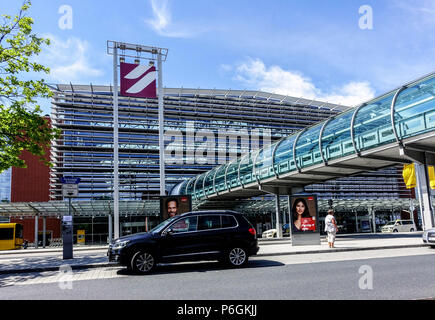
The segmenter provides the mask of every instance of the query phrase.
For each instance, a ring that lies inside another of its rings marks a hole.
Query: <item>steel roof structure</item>
[[[36,215],[50,217],[61,217],[68,214],[69,210],[67,201],[50,201],[48,202],[0,202],[0,216],[13,217],[33,217]],[[74,216],[87,217],[93,217],[113,215],[113,201],[103,200],[98,201],[72,201],[72,213]],[[159,201],[120,201],[120,214],[123,215],[127,214],[134,216],[155,216],[158,214],[160,205]]]
[[[195,163],[187,154],[192,152],[201,144],[197,139],[189,137],[190,124],[194,124],[193,131],[207,130],[216,135],[222,130],[230,132],[238,132],[239,136],[253,135],[253,130],[261,131],[263,143],[267,131],[272,141],[349,109],[349,107],[330,103],[257,91],[172,88],[164,88],[165,130],[182,133],[184,139],[178,147],[183,151],[183,163],[166,163],[166,183],[168,191],[181,180],[212,169],[217,163]],[[50,196],[52,200],[62,200],[60,179],[64,176],[76,176],[81,178],[78,197],[83,200],[100,200],[110,198],[113,192],[113,97],[112,86],[61,84],[51,86],[53,92],[51,124],[62,131],[62,136],[53,142],[51,153],[51,159],[54,166],[51,170],[50,187]],[[157,119],[158,109],[157,99],[135,98],[119,96],[119,166],[120,200],[147,200],[159,195],[159,169],[158,123]],[[236,157],[240,146],[220,146],[216,144],[215,148],[220,164]]]
[[[0,202],[0,217],[19,217],[28,218],[37,216],[44,217],[61,217],[68,214],[68,201],[51,201],[49,202],[9,202]],[[258,199],[238,200],[233,202],[209,201],[199,201],[193,205],[193,210],[209,210],[227,208],[231,208],[236,211],[248,214],[268,214],[275,211],[275,204],[273,199],[268,199],[256,198]],[[347,200],[334,200],[334,207],[337,212],[344,211],[366,210],[366,208],[372,208],[375,210],[408,210],[411,204],[418,208],[418,200],[414,199],[351,199]],[[113,214],[113,201],[72,201],[72,212],[75,217],[106,217]],[[120,201],[120,215],[145,216],[157,216],[160,209],[160,201]],[[328,200],[324,199],[318,199],[318,211],[326,211],[329,207]],[[288,212],[288,208],[283,203],[282,208],[283,213]]]

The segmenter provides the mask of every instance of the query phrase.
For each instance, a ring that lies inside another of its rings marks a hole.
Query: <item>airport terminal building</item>
[[[352,113],[352,107],[258,91],[204,89],[164,88],[165,185],[167,194],[173,194],[176,186],[193,187],[188,181],[196,181],[195,177],[205,177],[197,187],[209,182],[211,175],[206,173],[218,171],[248,154],[254,154],[284,139],[325,121],[331,121],[345,113]],[[0,211],[11,217],[34,218],[36,213],[58,219],[68,214],[68,200],[62,196],[62,177],[79,177],[78,194],[73,200],[74,230],[85,229],[87,243],[105,243],[108,237],[109,223],[113,218],[114,168],[114,138],[113,91],[111,86],[59,84],[51,87],[53,94],[50,120],[52,125],[62,131],[61,137],[52,143],[50,155],[53,166],[47,174],[47,181],[44,191],[48,199],[26,199],[27,203],[14,201],[14,172],[6,172],[0,181],[4,202],[0,204]],[[158,221],[160,213],[158,99],[119,96],[119,173],[120,235],[150,230]],[[335,208],[339,222],[345,226],[344,232],[373,232],[371,213],[375,211],[377,227],[394,218],[415,218],[418,225],[418,206],[413,189],[406,189],[402,175],[402,164],[350,176],[333,175],[320,183],[305,185],[303,192],[317,195],[320,217],[324,216],[330,205]],[[259,234],[277,224],[275,196],[268,194],[222,200],[204,199],[193,194],[193,209],[230,209],[243,212],[256,227]],[[288,222],[288,206],[284,197],[280,210],[280,225]],[[221,174],[233,174],[227,170]],[[19,192],[20,200],[25,192]]]
[[[350,107],[301,98],[297,98],[258,91],[172,88],[164,88],[165,170],[166,193],[170,193],[173,187],[180,183],[235,159],[242,155],[274,143],[284,137],[346,111]],[[62,137],[53,143],[51,155],[54,166],[50,173],[50,201],[63,201],[61,178],[67,175],[81,178],[78,197],[74,199],[74,203],[93,203],[110,202],[113,194],[113,107],[112,88],[108,86],[60,84],[52,88],[53,92],[51,121],[53,126],[62,130]],[[159,212],[159,193],[158,100],[119,96],[119,194],[121,203],[130,203],[130,209],[121,210],[121,225],[128,226],[120,229],[132,232],[145,230],[144,219],[157,216]],[[389,217],[400,216],[401,209],[394,205],[401,198],[407,206],[409,198],[414,198],[413,191],[405,188],[400,166],[362,174],[354,177],[344,177],[304,187],[306,192],[316,194],[321,202],[320,210],[326,210],[329,199],[334,199],[343,211],[350,210],[353,217],[356,210],[347,208],[345,204],[354,199],[384,199],[379,209]],[[260,231],[273,224],[274,201],[272,197],[264,196],[233,201],[193,201],[193,209],[220,208],[240,210],[261,225]],[[287,213],[287,206],[282,206],[284,223]],[[364,208],[360,205],[360,215],[366,215]],[[96,210],[95,216],[101,215],[101,210]]]
[[[349,107],[255,91],[188,89],[176,88],[164,90],[165,140],[166,159],[165,176],[167,194],[178,183],[231,161],[244,154],[270,144],[301,129],[311,126],[349,109]],[[61,176],[80,176],[79,194],[77,200],[103,200],[112,198],[113,188],[113,115],[111,86],[56,85],[54,92],[51,120],[53,126],[62,130],[62,137],[53,143],[51,154],[54,166],[51,170],[50,183],[50,200],[62,200]],[[159,195],[158,113],[157,99],[146,99],[119,97],[119,159],[120,200],[150,200]],[[350,178],[343,178],[324,183],[308,186],[306,191],[315,193],[322,197],[335,199],[366,198],[389,198],[410,197],[412,193],[404,187],[400,169],[393,167],[381,171]]]
[[[228,162],[244,153],[257,149],[296,131],[337,114],[349,108],[343,106],[283,96],[262,92],[227,90],[185,89],[164,89],[164,116],[166,161],[165,176],[167,192],[180,181],[211,169],[217,165]],[[86,200],[108,199],[113,195],[113,100],[110,86],[57,85],[53,91],[54,95],[51,118],[53,126],[62,130],[62,137],[54,142],[52,149],[52,161],[54,165],[51,172],[50,191],[52,200],[61,200],[61,189],[60,176],[76,176],[81,178],[79,199]],[[157,99],[144,99],[125,97],[119,97],[119,149],[120,199],[139,200],[148,200],[159,194],[158,106]]]

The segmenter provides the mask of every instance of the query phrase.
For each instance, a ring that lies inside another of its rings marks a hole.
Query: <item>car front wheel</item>
[[[154,255],[150,252],[145,250],[141,250],[133,254],[131,260],[131,269],[135,272],[141,274],[148,274],[152,272],[155,267],[156,263],[156,261]]]
[[[234,247],[227,252],[227,261],[231,266],[236,267],[240,267],[246,265],[248,261],[248,255],[245,249],[240,247]]]

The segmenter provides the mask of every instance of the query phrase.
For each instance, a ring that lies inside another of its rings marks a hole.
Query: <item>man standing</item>
[[[334,248],[336,233],[338,229],[335,218],[334,217],[334,210],[330,209],[329,208],[328,213],[328,214],[325,218],[325,231],[327,232],[327,236],[329,247],[330,248]]]

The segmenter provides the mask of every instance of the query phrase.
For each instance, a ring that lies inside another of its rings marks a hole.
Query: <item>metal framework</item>
[[[218,90],[175,88],[164,88],[165,130],[174,130],[182,133],[183,141],[179,146],[183,152],[183,164],[174,164],[166,163],[166,183],[168,191],[181,180],[206,172],[214,167],[216,163],[201,164],[190,161],[188,155],[200,144],[189,136],[187,125],[194,122],[194,129],[210,131],[217,135],[219,130],[237,131],[251,133],[255,130],[265,135],[270,129],[271,141],[275,140],[348,109],[348,107],[314,101],[281,96],[258,91]],[[61,84],[51,88],[54,94],[52,102],[52,125],[62,130],[62,137],[54,142],[51,152],[53,164],[50,183],[52,200],[62,200],[60,178],[64,175],[77,176],[81,177],[78,199],[83,200],[94,200],[111,199],[113,190],[113,115],[112,90],[111,86]],[[119,96],[119,192],[121,200],[147,200],[159,195],[159,174],[158,103],[157,99],[148,99],[128,98]],[[216,154],[221,154],[228,159],[238,154],[229,148],[222,150],[223,146],[216,146]],[[215,174],[208,176],[207,181],[217,178]]]
[[[10,203],[0,202],[0,216],[13,217],[21,217],[25,218],[32,217],[36,215],[50,217],[61,217],[68,214],[69,209],[68,202],[64,201],[51,201],[47,202],[12,202]],[[75,217],[106,217],[114,213],[114,201],[72,201],[72,211]],[[159,201],[120,201],[119,211],[121,215],[127,214],[134,216],[155,216],[159,211]]]
[[[270,186],[278,194],[281,186],[288,195],[292,187],[303,187],[315,183],[389,167],[402,163],[414,162],[412,156],[403,156],[404,140],[407,140],[408,155],[414,150],[434,153],[435,139],[435,72],[426,76],[327,120],[323,122],[304,128],[298,132],[283,138],[274,144],[264,147],[255,154],[253,164],[238,165],[237,180],[226,174],[233,163],[228,163],[224,169],[225,175],[213,181],[212,189],[205,185],[200,190],[194,182],[194,190],[187,190],[198,200],[232,196],[239,197],[262,194],[265,186]],[[389,183],[380,190],[399,194],[399,186],[389,191]],[[351,189],[354,193],[361,191],[352,179]],[[375,181],[373,181],[374,191],[379,192]],[[242,162],[241,158],[232,162]],[[200,175],[191,179],[200,179]],[[183,190],[182,186],[176,190]],[[189,184],[186,180],[183,184]]]

